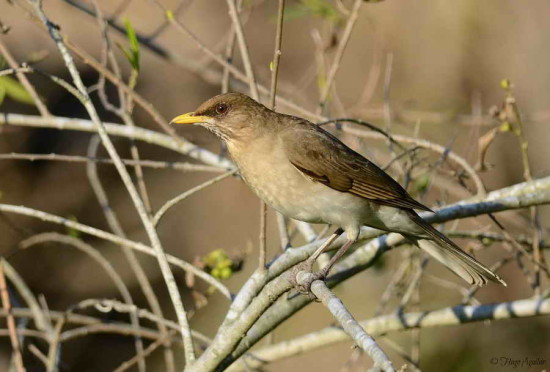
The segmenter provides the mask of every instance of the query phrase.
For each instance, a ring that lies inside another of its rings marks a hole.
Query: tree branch
[[[525,318],[546,315],[550,315],[550,298],[530,298],[516,301],[472,306],[465,306],[461,305],[434,310],[411,313],[397,313],[380,316],[367,320],[361,321],[360,325],[371,335],[381,335],[391,332],[397,332],[412,329],[450,326],[492,320],[502,320],[516,318]],[[263,347],[251,354],[246,363],[250,369],[259,368],[267,363],[294,356],[339,342],[347,341],[349,336],[341,329],[332,327],[327,328],[269,346]],[[231,368],[227,371],[236,371],[242,369],[236,364],[235,368]]]
[[[281,286],[275,290],[271,287],[275,281],[290,274],[287,270],[306,259],[317,249],[322,242],[315,242],[287,252],[275,260],[265,276],[253,276],[243,285],[227,315],[227,316],[211,346],[218,352],[225,349],[218,349],[219,343],[227,344],[233,342],[231,339],[238,338],[238,344],[219,366],[228,366],[278,325],[311,301],[304,296],[276,303],[274,306],[262,308],[260,312],[261,318],[255,313],[252,325],[248,324],[249,311],[258,310],[257,304],[266,302],[265,296],[276,299],[290,288]],[[441,222],[510,209],[523,208],[535,205],[550,203],[550,176],[533,182],[526,182],[491,192],[484,198],[475,197],[441,209],[431,216],[423,215],[430,223]],[[391,247],[402,242],[403,238],[400,234],[391,233],[386,236],[375,239],[357,249],[333,268],[334,275],[328,281],[329,286],[334,286],[371,266],[377,258]],[[366,240],[379,236],[384,232],[370,228],[362,228],[357,246]],[[339,248],[345,239],[338,239],[330,248]],[[209,354],[209,348],[200,359]],[[243,326],[246,333],[242,332]]]
[[[13,213],[39,219],[45,221],[58,224],[107,241],[123,246],[127,246],[133,249],[151,256],[155,257],[155,253],[152,248],[142,243],[122,238],[118,236],[96,228],[76,222],[72,220],[41,211],[25,207],[0,203],[0,211],[9,213]],[[227,287],[206,272],[187,262],[171,255],[167,254],[167,259],[169,263],[186,271],[188,271],[210,284],[220,291],[226,298],[231,299],[232,297]]]
[[[352,338],[358,346],[370,356],[374,361],[374,368],[379,368],[383,371],[395,371],[391,362],[386,354],[378,345],[372,337],[368,335],[345,307],[341,300],[331,291],[323,281],[316,280],[311,283],[311,291],[327,308],[341,326],[346,334]],[[296,275],[297,283],[302,284],[307,282],[308,277],[313,274],[301,271]]]
[[[121,137],[134,139],[166,148],[191,157],[204,163],[229,170],[234,168],[233,164],[228,159],[222,158],[218,155],[197,146],[183,139],[176,141],[170,136],[154,131],[137,127],[129,127],[124,125],[112,123],[102,123],[107,134]],[[93,133],[97,133],[97,129],[91,120],[67,118],[65,117],[51,117],[45,118],[38,116],[5,113],[0,115],[0,125],[6,125],[57,129],[62,130],[75,130]]]

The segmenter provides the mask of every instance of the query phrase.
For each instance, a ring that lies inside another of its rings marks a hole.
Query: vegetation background
[[[364,3],[337,73],[333,93],[324,113],[328,116],[361,118],[394,134],[417,136],[450,148],[474,165],[479,161],[480,137],[501,124],[489,114],[492,106],[500,107],[506,95],[500,81],[509,79],[522,114],[533,179],[549,176],[550,52],[548,46],[550,5],[547,1],[473,0],[454,2],[439,0],[389,0],[379,3]],[[123,21],[127,19],[139,35],[159,34],[151,42],[169,52],[178,62],[161,56],[140,44],[140,68],[136,89],[167,118],[195,109],[202,101],[221,92],[219,81],[207,81],[208,71],[219,73],[223,70],[166,20],[166,13],[152,1],[140,0],[97,1],[105,16],[123,27],[123,32],[109,31],[113,40],[124,48],[130,48]],[[255,269],[259,228],[259,201],[239,179],[231,176],[190,197],[168,212],[157,228],[166,251],[189,262],[204,261],[211,252],[221,249],[233,260],[243,260],[243,267],[224,282],[234,293]],[[547,316],[422,330],[419,335],[420,369],[427,371],[501,371],[503,367],[490,364],[491,358],[541,358],[550,361],[550,329]],[[343,32],[347,11],[354,1],[288,0],[285,17],[278,94],[315,113],[329,66]],[[0,202],[26,206],[110,230],[88,181],[85,163],[75,163],[2,159],[0,163]],[[44,296],[49,309],[62,311],[86,298],[118,298],[118,291],[92,260],[75,250],[60,248],[52,243],[17,252],[8,259],[35,294]],[[71,81],[66,68],[48,34],[27,15],[17,0],[0,2],[0,23],[9,29],[0,39],[18,62],[31,61],[35,68]],[[122,335],[94,334],[63,344],[61,371],[109,371],[135,354],[133,338]],[[39,232],[54,230],[82,237],[109,260],[129,287],[138,307],[148,307],[121,251],[109,243],[26,217],[2,215],[0,222],[0,255],[11,253],[21,240]],[[0,153],[71,154],[86,155],[91,134],[77,131],[0,126]],[[257,80],[269,87],[277,16],[277,1],[246,0],[241,3],[244,29]],[[357,319],[372,318],[383,293],[405,255],[396,250],[386,254],[380,264],[353,277],[334,290]],[[178,11],[175,16],[217,54],[224,55],[231,23],[225,1],[161,1],[165,8]],[[102,35],[97,20],[66,0],[45,0],[44,10],[71,42],[100,60]],[[479,175],[489,191],[524,181],[521,148],[512,132],[500,132],[488,149],[486,161],[491,166]],[[352,351],[349,341],[270,364],[265,369],[275,371],[315,370],[320,371],[364,370],[371,360]],[[144,169],[144,178],[154,210],[166,200],[213,177],[211,173]],[[136,241],[148,240],[119,176],[111,165],[99,165],[99,175],[127,235]],[[475,294],[480,303],[501,302],[531,297],[534,292],[517,264],[509,264],[501,272],[509,287],[490,284]],[[28,77],[54,116],[88,118],[85,110],[72,95],[46,78],[32,74]],[[269,342],[277,342],[325,327],[334,321],[322,306],[313,303],[277,328]],[[429,205],[446,204],[466,198],[474,187],[467,181],[468,189],[446,180],[444,176],[423,178],[428,190],[414,180],[409,185]],[[207,304],[190,319],[193,328],[212,337],[227,310],[227,301],[219,294],[207,295]],[[427,280],[420,287],[420,309],[435,309],[460,303],[462,294]],[[382,165],[392,157],[384,141],[364,141],[340,132],[341,139]],[[175,319],[162,276],[154,259],[139,257],[168,318]],[[177,128],[179,134],[198,145],[217,153],[222,151],[219,141],[205,130],[194,128]],[[140,157],[163,161],[190,161],[185,157],[156,146],[139,143]],[[501,213],[511,233],[529,233],[528,210]],[[36,115],[36,109],[16,96],[3,96],[0,111]],[[280,252],[276,215],[268,211],[268,253],[271,258]],[[486,216],[461,222],[461,229],[499,231]],[[503,245],[494,244],[477,255],[488,265],[503,257]],[[80,73],[87,87],[98,83],[98,72],[77,58]],[[10,339],[3,336],[0,340],[0,370],[8,370],[11,357]],[[149,115],[137,106],[133,115],[137,126],[159,130]],[[452,274],[439,265],[430,263],[425,272],[463,286]],[[176,277],[187,307],[197,307],[197,301],[181,274]],[[415,342],[408,332],[391,334],[388,338],[408,349]],[[112,47],[127,79],[133,69],[121,48]],[[103,121],[120,122],[119,118],[103,109],[96,92],[91,95]],[[156,351],[146,361],[153,372],[163,368],[162,352]],[[29,370],[41,370],[41,362],[26,350],[23,356]],[[397,367],[407,362],[401,354],[382,343]],[[127,140],[114,141],[123,158],[131,158]],[[550,207],[539,207],[540,225],[549,225]],[[470,240],[457,240],[466,250],[478,243]],[[233,64],[243,70],[240,54],[235,51]],[[112,320],[128,319],[124,316],[110,313],[102,316]],[[107,93],[113,100],[117,89],[108,84]],[[198,283],[195,289],[206,294],[208,285]],[[230,80],[230,89],[243,90],[237,81]],[[91,1],[74,2],[92,10]],[[278,111],[297,113],[279,104]],[[292,245],[301,245],[304,239],[297,237]],[[518,366],[515,370],[543,370]],[[545,277],[541,289],[549,287]],[[0,79],[0,88],[9,83]]]

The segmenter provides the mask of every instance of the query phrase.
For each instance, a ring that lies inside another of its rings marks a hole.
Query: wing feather
[[[335,137],[321,128],[304,120],[296,119],[296,123],[290,128],[293,130],[283,131],[281,137],[289,161],[302,173],[314,180],[338,191],[347,192],[383,205],[388,205],[400,208],[411,208],[430,211],[429,208],[416,201],[392,178],[376,165],[348,147]]]

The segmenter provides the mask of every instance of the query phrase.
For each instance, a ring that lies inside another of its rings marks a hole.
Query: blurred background
[[[394,133],[416,136],[450,148],[475,166],[479,160],[479,138],[502,123],[491,116],[491,107],[500,107],[507,94],[500,81],[510,79],[523,120],[533,178],[549,176],[550,52],[548,46],[550,3],[542,0],[528,1],[495,0],[450,2],[441,0],[389,0],[379,3],[364,2],[337,74],[333,94],[323,114],[329,117],[350,117],[362,119]],[[136,90],[168,118],[193,110],[204,100],[221,92],[221,69],[190,40],[166,22],[165,12],[152,0],[99,1],[102,13],[122,30],[110,29],[112,39],[126,49],[128,42],[123,20],[128,20],[147,45],[140,45],[140,70]],[[167,252],[189,261],[201,261],[211,252],[222,248],[232,259],[245,261],[242,268],[225,281],[235,293],[254,269],[259,230],[259,201],[237,177],[230,177],[196,194],[169,211],[157,229]],[[118,298],[118,291],[107,276],[99,273],[98,265],[80,252],[55,244],[44,244],[14,253],[21,239],[43,231],[72,232],[25,216],[2,215],[0,221],[0,249],[35,294],[45,297],[49,310],[62,310],[86,298]],[[285,16],[278,94],[313,112],[318,112],[319,97],[353,1],[288,0]],[[493,357],[550,359],[550,324],[545,317],[470,324],[457,327],[425,329],[420,332],[420,368],[425,371],[500,371],[488,361]],[[26,206],[110,230],[90,185],[84,163],[8,160],[0,160],[0,202]],[[0,37],[15,59],[70,81],[70,77],[49,35],[27,13],[24,1],[0,2],[0,22],[10,30]],[[95,334],[63,344],[62,371],[110,371],[135,353],[132,337]],[[91,134],[82,132],[5,126],[0,128],[0,154],[19,153],[86,155]],[[257,81],[269,87],[276,23],[277,1],[243,0],[241,14]],[[205,44],[221,56],[225,53],[231,23],[225,1],[160,1]],[[386,253],[380,265],[353,277],[335,290],[358,320],[373,317],[382,294],[409,247]],[[45,12],[71,41],[99,60],[101,56],[101,32],[96,19],[85,11],[94,7],[89,1],[44,0]],[[499,132],[486,152],[487,169],[479,174],[489,191],[524,181],[519,141],[511,132]],[[350,341],[266,366],[269,371],[298,371],[306,368],[319,371],[364,370],[370,362],[367,356],[353,356]],[[215,176],[205,172],[181,172],[170,169],[143,169],[153,209],[158,209],[166,200]],[[133,240],[148,242],[139,219],[113,166],[98,165],[101,179],[126,234]],[[53,115],[88,119],[85,110],[71,94],[43,77],[30,74],[29,78]],[[531,297],[533,290],[514,262],[499,272],[510,285],[506,288],[489,284],[475,295],[480,303],[501,302]],[[334,321],[323,307],[312,303],[273,332],[275,342],[326,327]],[[471,196],[474,188],[470,179],[462,187],[444,172],[429,178],[427,190],[416,190],[428,205],[446,204]],[[119,247],[81,235],[116,267],[140,307],[148,307]],[[191,326],[212,337],[229,303],[219,294],[207,295],[207,305],[192,315]],[[421,283],[419,310],[436,309],[460,303],[462,295],[427,279]],[[393,157],[384,141],[365,141],[331,128],[347,143],[382,166]],[[139,257],[168,317],[175,319],[157,262],[150,257]],[[177,128],[179,134],[201,147],[224,154],[218,139],[203,129]],[[194,161],[156,146],[139,143],[141,158],[165,161]],[[529,233],[528,211],[502,213],[502,220],[512,233]],[[5,95],[0,107],[1,112],[38,115],[36,109],[15,96]],[[498,231],[488,218],[481,217],[445,226],[449,229]],[[268,216],[268,247],[271,258],[280,252],[276,220],[271,210]],[[494,244],[477,255],[488,265],[505,256],[501,244]],[[98,72],[77,58],[79,70],[87,87],[98,82]],[[0,338],[0,370],[8,370],[11,351],[9,338]],[[151,118],[138,106],[133,115],[136,125],[159,131]],[[180,272],[176,276],[187,306],[193,309],[198,304]],[[426,273],[464,285],[440,265],[429,263]],[[127,79],[132,68],[121,48],[112,47]],[[92,95],[104,121],[120,123],[120,119],[102,108],[96,93]],[[389,334],[388,338],[406,347],[411,343],[410,333]],[[161,352],[155,352],[146,360],[151,371],[163,365]],[[30,370],[41,370],[41,363],[27,351],[23,356]],[[128,140],[114,140],[123,158],[130,158]],[[550,208],[539,207],[541,226],[549,224]],[[397,352],[386,347],[397,366],[406,363]],[[247,92],[239,82],[230,79],[230,89]],[[476,245],[473,241],[457,240],[466,250]],[[233,63],[243,71],[237,47]],[[109,97],[116,97],[114,86],[106,86]],[[206,294],[207,286],[198,282],[196,290]],[[298,235],[292,242],[295,247],[305,242]],[[277,110],[297,114],[278,103]],[[107,315],[107,319],[128,319],[121,315]],[[102,148],[98,156],[107,157]]]

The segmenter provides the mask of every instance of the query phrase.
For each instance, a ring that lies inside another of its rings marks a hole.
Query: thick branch
[[[501,320],[515,318],[525,318],[550,314],[550,299],[534,298],[509,302],[471,306],[455,306],[437,310],[403,314],[397,313],[377,317],[372,319],[361,321],[360,325],[371,335],[381,335],[393,331],[400,331],[419,328],[427,328],[458,325],[489,320]],[[297,338],[262,348],[252,353],[251,358],[247,359],[247,366],[251,369],[261,367],[263,364],[286,358],[339,342],[347,341],[349,337],[343,330],[335,327],[327,327],[327,328],[301,336]]]
[[[163,147],[191,157],[206,164],[212,165],[227,169],[232,169],[233,165],[229,160],[221,158],[217,155],[207,150],[201,148],[183,139],[178,142],[169,136],[155,131],[137,127],[131,127],[119,124],[111,123],[102,123],[108,135],[110,135],[133,139]],[[97,133],[97,128],[91,120],[77,119],[62,117],[45,117],[7,113],[0,115],[0,125],[7,125],[20,126],[74,130]]]
[[[342,327],[344,332],[354,340],[356,344],[374,360],[375,368],[377,367],[384,371],[395,371],[390,360],[383,350],[378,345],[372,337],[367,334],[346,308],[342,302],[327,286],[323,281],[317,280],[311,283],[311,291],[327,308]],[[305,272],[301,272],[296,275],[298,284],[303,284],[307,281],[307,277],[313,274]]]
[[[317,242],[298,248],[292,249],[278,258],[271,266],[265,276],[252,278],[246,283],[234,301],[238,306],[232,307],[227,317],[233,319],[227,326],[220,329],[219,338],[223,338],[223,343],[229,343],[231,338],[236,337],[240,338],[238,346],[228,355],[221,365],[228,366],[249,349],[264,336],[293,314],[308,304],[310,300],[304,296],[297,297],[291,300],[280,302],[268,309],[263,310],[261,318],[255,320],[253,325],[246,333],[244,337],[242,333],[237,336],[232,332],[233,328],[247,321],[245,315],[254,304],[261,300],[265,293],[260,291],[271,279],[276,278],[291,267],[309,257],[322,242]],[[425,218],[431,222],[441,222],[510,209],[521,208],[541,204],[550,203],[550,177],[535,181],[523,183],[489,193],[486,198],[482,199],[476,197],[441,209],[434,214]],[[333,286],[345,280],[373,264],[376,258],[390,247],[400,243],[403,239],[401,235],[393,233],[385,237],[374,240],[352,253],[335,267],[332,279],[328,284]],[[365,227],[360,234],[360,242],[381,235],[380,231]],[[339,239],[332,245],[333,249],[341,245],[344,239]],[[271,296],[279,296],[283,293],[270,293]],[[214,347],[218,341],[218,337],[213,342]]]

